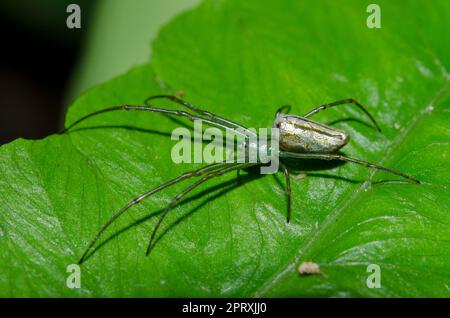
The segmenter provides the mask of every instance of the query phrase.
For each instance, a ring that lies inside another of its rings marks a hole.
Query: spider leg
[[[242,135],[246,138],[248,138],[247,132],[254,133],[249,130],[245,131],[245,133],[227,126],[219,122],[201,117],[193,115],[190,113],[184,111],[174,110],[150,106],[134,105],[123,105],[119,106],[115,106],[99,110],[88,114],[80,118],[74,122],[61,132],[64,133],[72,128],[81,122],[91,117],[104,113],[114,111],[123,110],[146,111],[150,112],[161,113],[171,116],[178,116],[185,117],[189,120],[193,122],[198,120],[207,123],[208,125],[217,127],[222,129],[229,130],[236,132]]]
[[[356,100],[352,98],[348,98],[350,99],[345,99],[336,101],[331,103],[321,105],[315,108],[303,116],[304,117],[309,117],[323,110],[340,105],[349,104],[353,104],[357,106],[359,108],[367,115],[374,125],[379,132],[381,132],[381,129],[378,124],[374,118],[367,110],[363,105]]]
[[[193,190],[205,182],[212,178],[220,176],[226,173],[234,170],[243,168],[248,166],[255,165],[255,163],[246,163],[242,164],[234,164],[230,166],[224,167],[218,170],[211,172],[200,179],[172,198],[172,199],[163,212],[160,217],[152,232],[146,251],[146,255],[150,255],[149,254],[154,244],[153,243],[157,232],[160,226],[170,210],[186,195]]]
[[[85,250],[78,263],[81,264],[91,249],[108,227],[130,208],[135,205],[139,203],[150,196],[160,191],[184,180],[195,176],[199,176],[204,174],[224,167],[229,164],[223,163],[216,163],[201,168],[199,169],[183,173],[183,174],[160,185],[146,192],[135,198],[129,202],[124,206],[107,221],[98,232],[91,242],[89,244]]]
[[[409,182],[414,183],[420,184],[420,181],[414,178],[407,175],[382,166],[361,160],[340,155],[336,154],[326,154],[304,153],[299,153],[285,152],[280,152],[280,157],[285,158],[310,159],[334,160],[345,161],[355,163],[366,167],[384,171],[404,178],[408,180]]]
[[[286,190],[287,202],[287,223],[291,222],[290,221],[291,215],[291,189],[290,178],[290,174],[287,168],[284,164],[280,162],[280,166],[283,170],[283,172],[285,177],[286,187],[285,192]]]
[[[284,112],[288,113],[291,109],[291,106],[289,105],[284,105],[277,109],[277,110],[274,117],[276,118],[278,117],[280,113],[284,113]]]
[[[239,124],[225,118],[212,113],[208,111],[203,110],[177,97],[173,95],[156,95],[147,98],[144,102],[145,104],[150,106],[149,101],[157,99],[166,99],[170,100],[187,108],[205,117],[215,121],[226,125],[230,127],[230,128],[241,129],[245,131],[249,131],[247,128]]]

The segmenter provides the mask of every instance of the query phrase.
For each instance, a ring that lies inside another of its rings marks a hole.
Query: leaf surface
[[[233,173],[211,181],[180,204],[166,221],[157,244],[150,257],[144,257],[145,248],[156,220],[153,216],[189,183],[178,185],[149,199],[132,210],[111,227],[94,253],[82,267],[82,289],[74,290],[66,288],[67,265],[75,263],[86,245],[105,221],[125,203],[145,191],[199,165],[175,164],[170,160],[171,131],[181,123],[156,114],[129,112],[109,113],[90,119],[66,135],[55,135],[39,141],[18,140],[0,148],[0,254],[0,295],[12,296],[448,296],[450,283],[450,222],[448,190],[449,185],[450,63],[448,25],[450,9],[446,1],[379,2],[382,12],[382,29],[366,28],[366,3],[359,1],[322,1],[319,7],[315,1],[211,1],[175,19],[162,30],[153,47],[153,65],[139,67],[116,79],[94,88],[79,98],[69,110],[66,125],[83,115],[106,106],[141,103],[148,95],[183,90],[188,101],[250,127],[271,127],[275,110],[282,104],[291,104],[293,113],[302,114],[323,103],[349,97],[355,98],[365,105],[381,124],[383,134],[376,133],[361,112],[350,106],[329,109],[313,118],[348,132],[353,139],[343,150],[346,155],[380,164],[413,176],[422,181],[421,185],[384,181],[398,178],[348,163],[341,165],[300,162],[292,170],[308,170],[306,179],[293,179],[293,218],[290,224],[285,223],[285,198],[282,177],[247,175],[238,184]],[[318,263],[324,275],[302,277],[296,268],[303,260]],[[368,264],[378,264],[381,270],[381,288],[367,288]]]

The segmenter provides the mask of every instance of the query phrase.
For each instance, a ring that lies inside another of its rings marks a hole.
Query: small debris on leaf
[[[313,262],[302,262],[299,267],[298,270],[301,276],[302,275],[319,275],[323,274],[320,270],[320,268],[318,264]]]

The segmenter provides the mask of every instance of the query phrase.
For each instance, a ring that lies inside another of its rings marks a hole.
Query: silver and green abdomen
[[[279,146],[281,150],[299,153],[334,153],[347,144],[349,140],[348,135],[343,132],[328,126],[311,121],[303,117],[292,115],[285,115],[283,114],[276,117],[274,124],[274,127],[279,128]]]

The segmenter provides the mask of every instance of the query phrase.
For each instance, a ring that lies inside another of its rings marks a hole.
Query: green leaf
[[[422,181],[421,185],[383,181],[397,178],[348,163],[338,166],[298,163],[299,170],[314,168],[304,179],[291,181],[293,189],[293,218],[290,224],[285,223],[285,198],[282,177],[247,175],[238,184],[234,174],[212,180],[180,204],[167,219],[156,246],[148,258],[143,254],[156,219],[152,216],[189,183],[177,185],[135,207],[108,230],[98,248],[82,266],[81,289],[66,288],[67,265],[75,262],[99,228],[115,211],[137,195],[199,165],[173,164],[170,158],[170,132],[181,124],[161,115],[121,112],[109,113],[90,119],[66,135],[52,136],[40,141],[18,140],[0,149],[0,296],[448,296],[450,283],[449,177],[450,69],[449,35],[450,7],[447,1],[422,1],[406,2],[380,1],[382,29],[366,28],[366,3],[358,1],[290,1],[211,1],[177,18],[162,30],[153,47],[153,68],[146,65],[93,89],[78,99],[69,111],[66,125],[89,112],[113,105],[141,103],[149,95],[183,89],[187,100],[250,127],[270,127],[276,107],[288,103],[293,106],[292,113],[302,114],[322,103],[348,97],[356,98],[368,108],[380,122],[384,134],[377,133],[362,114],[350,106],[330,109],[313,118],[347,131],[353,139],[343,150],[347,155],[377,163],[413,176]],[[323,275],[301,277],[296,269],[302,261],[312,261],[320,265]],[[381,288],[367,288],[368,264],[378,264],[381,270]]]

